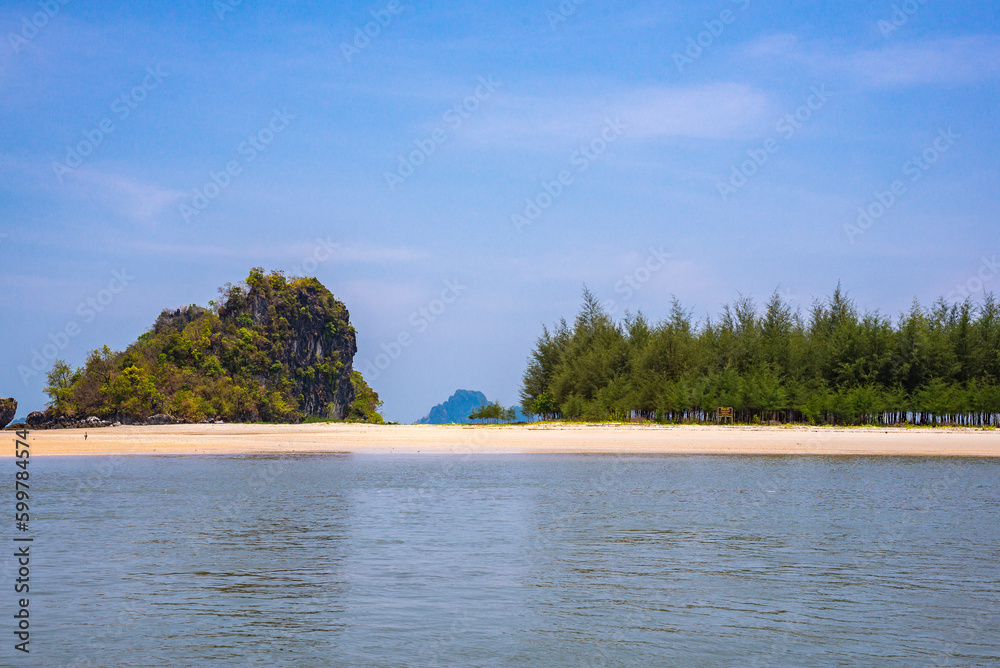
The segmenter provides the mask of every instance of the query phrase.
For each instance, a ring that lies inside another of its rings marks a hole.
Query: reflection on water
[[[843,458],[546,456],[442,457],[303,455],[296,456],[68,458],[34,459],[32,475],[36,538],[32,575],[32,654],[17,665],[129,666],[240,665],[675,665],[679,666],[814,665],[989,665],[1000,661],[997,462],[985,460]]]

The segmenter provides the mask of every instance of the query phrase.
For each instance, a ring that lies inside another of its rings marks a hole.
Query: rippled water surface
[[[32,654],[14,657],[11,621],[3,623],[3,665],[77,666],[323,665],[504,665],[827,666],[997,665],[1000,661],[1000,461],[952,459],[580,456],[300,456],[275,457],[33,458]],[[11,620],[11,559],[4,559],[3,617]]]

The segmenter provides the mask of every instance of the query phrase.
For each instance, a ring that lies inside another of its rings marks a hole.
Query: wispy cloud
[[[650,137],[729,138],[738,135],[766,116],[770,107],[767,97],[763,92],[743,84],[721,83],[685,89],[665,88],[648,88],[629,95],[619,109],[621,116],[630,126],[628,132],[629,136]]]
[[[23,191],[33,191],[41,193],[52,202],[65,202],[75,205],[81,200],[90,202],[136,222],[149,223],[165,210],[185,196],[184,192],[123,175],[113,170],[84,165],[64,175],[62,184],[55,176],[48,157],[29,158],[7,153],[0,155],[0,176],[8,185],[15,184]]]
[[[832,49],[829,44],[803,41],[793,34],[773,34],[748,42],[738,49],[736,57],[741,61],[749,59],[794,65],[797,70],[811,71],[818,75],[846,76],[864,87],[878,88],[923,85],[963,85],[991,79],[1000,75],[1000,36],[981,35],[896,42],[872,49],[844,51]]]
[[[100,171],[91,167],[83,167],[66,177],[66,185],[78,196],[99,203],[112,211],[128,218],[142,222],[150,222],[167,208],[172,206],[186,195],[182,191],[164,188],[154,184],[146,183],[119,174]]]
[[[556,144],[586,139],[603,126],[607,117],[619,117],[627,128],[625,135],[633,139],[676,138],[725,138],[738,136],[767,115],[769,104],[765,93],[748,85],[735,83],[716,83],[707,85],[688,87],[650,86],[637,90],[625,91],[616,86],[609,86],[613,92],[599,96],[576,94],[561,94],[526,96],[499,95],[491,112],[469,131],[471,141],[482,144],[546,149]]]
[[[942,39],[895,45],[855,55],[848,64],[853,74],[875,85],[884,86],[936,84],[966,84],[991,79],[1000,74],[1000,36],[970,36],[960,38]]]
[[[124,45],[121,38],[125,26],[102,25],[76,16],[71,8],[62,9],[62,3],[54,4],[60,9],[40,27],[28,34],[33,36],[29,39],[20,39],[24,33],[24,21],[36,17],[42,7],[35,3],[23,5],[21,9],[0,7],[0,82],[4,89],[4,107],[8,109],[29,109],[52,98],[54,91],[77,91],[81,83],[98,71],[106,77],[117,68],[142,58],[142,55]],[[141,24],[130,24],[149,39],[156,34]],[[39,81],[45,81],[47,85],[39,85]]]
[[[342,247],[333,253],[334,259],[343,261],[365,263],[401,262],[418,260],[427,258],[428,254],[422,250],[406,247],[385,247],[366,244],[360,244]]]
[[[765,36],[743,45],[737,52],[740,59],[750,58],[785,57],[791,56],[796,53],[796,48],[800,41],[796,35],[787,33],[779,33]]]
[[[138,241],[128,245],[133,253],[156,255],[178,255],[188,257],[220,257],[240,259],[255,262],[298,262],[318,254],[322,262],[334,262],[368,264],[416,261],[430,257],[423,249],[395,246],[379,246],[367,243],[353,244],[339,244],[328,235],[314,240],[282,244],[254,244],[239,246],[229,245],[165,243],[149,240]]]

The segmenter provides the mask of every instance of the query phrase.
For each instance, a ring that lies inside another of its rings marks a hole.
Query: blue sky
[[[37,352],[47,368],[55,354],[78,366],[95,346],[124,347],[150,326],[162,308],[208,302],[226,281],[239,281],[253,265],[315,275],[347,304],[359,336],[355,367],[368,370],[389,419],[411,422],[461,387],[514,404],[526,358],[543,323],[574,315],[585,283],[618,315],[640,309],[654,320],[666,315],[672,294],[702,318],[744,293],[763,301],[776,289],[803,309],[841,283],[860,305],[895,315],[911,303],[998,289],[1000,245],[1000,126],[1000,6],[991,2],[763,2],[748,0],[674,3],[550,2],[356,4],[293,2],[261,7],[249,2],[127,3],[50,0],[5,3],[0,11],[0,306],[3,312],[0,396],[16,396],[23,412],[44,406],[43,375],[25,374]]]

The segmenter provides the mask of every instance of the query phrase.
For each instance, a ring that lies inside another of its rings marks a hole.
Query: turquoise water
[[[306,455],[277,457],[33,458],[31,655],[14,655],[11,558],[3,559],[3,665],[71,666],[336,665],[355,666],[664,665],[668,666],[995,665],[1000,661],[1000,550],[998,462],[987,460],[878,458],[529,456],[387,456]]]

